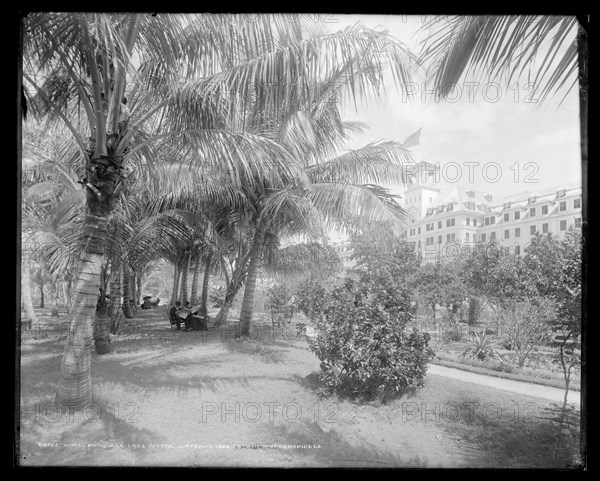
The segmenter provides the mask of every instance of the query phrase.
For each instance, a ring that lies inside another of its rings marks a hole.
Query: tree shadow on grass
[[[460,439],[462,450],[481,466],[493,468],[546,468],[561,469],[574,466],[579,458],[579,419],[578,412],[570,412],[570,425],[575,429],[563,437],[555,459],[553,459],[553,452],[559,430],[557,419],[560,413],[560,407],[552,402],[497,390],[490,388],[443,378],[435,376],[430,382],[435,383],[437,398],[428,398],[418,393],[407,401],[417,406],[425,402],[430,410],[436,402],[440,405],[441,419],[440,425],[450,438]]]

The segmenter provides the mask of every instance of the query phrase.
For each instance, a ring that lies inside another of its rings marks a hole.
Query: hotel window
[[[453,209],[453,205],[451,202],[449,205],[448,203],[447,210],[448,211],[452,211]]]
[[[542,223],[542,233],[548,233],[548,223],[544,223],[543,225]]]
[[[470,238],[470,234],[468,233],[466,233],[465,236],[466,241],[469,242]]]
[[[447,242],[454,242],[456,237],[455,233],[451,233],[453,234],[447,234]]]
[[[520,237],[520,228],[515,228],[515,237]]]
[[[520,247],[519,245],[515,245],[514,251],[515,255],[520,255]]]
[[[510,221],[509,220],[509,213],[505,213],[503,219],[506,222]]]
[[[560,223],[560,230],[562,231],[566,230],[567,226],[567,221],[565,220],[561,220]]]
[[[548,207],[549,206],[545,205],[543,206],[542,207],[542,215],[544,215],[548,214]]]
[[[536,215],[536,209],[534,208],[530,208],[530,217],[532,217]]]
[[[418,227],[418,234],[421,234],[421,227]]]
[[[438,229],[441,229],[442,227],[442,221],[438,221]]]
[[[507,239],[509,238],[510,234],[510,233],[509,229],[505,229],[507,230],[504,230],[504,238]]]
[[[491,232],[490,237],[491,241],[493,239],[496,239],[496,232]]]
[[[476,227],[477,225],[477,219],[473,219],[473,226]]]
[[[520,218],[520,211],[515,211],[514,214],[514,220],[519,220]]]
[[[490,220],[490,224],[494,225],[495,223],[495,217],[491,217]]]
[[[455,219],[453,218],[451,219],[447,219],[446,223],[446,227],[456,226],[455,225]]]
[[[487,216],[484,220],[484,225],[489,225],[490,221],[490,220]]]
[[[466,218],[466,225],[469,226],[470,224],[470,218]]]
[[[530,235],[534,235],[536,232],[536,227],[537,226],[533,225],[531,226],[530,227]]]
[[[574,202],[574,208],[576,208],[574,209],[581,208],[581,199],[575,199]]]
[[[486,240],[486,234],[484,233],[482,234],[481,235],[481,239],[484,243]]]
[[[563,202],[560,202],[559,206],[559,210],[561,211],[565,211],[566,209],[566,201],[561,201]]]
[[[575,227],[577,228],[581,228],[582,223],[581,218],[575,218],[574,223]]]
[[[438,236],[438,243],[441,244],[442,244],[442,236],[440,236],[442,235]]]

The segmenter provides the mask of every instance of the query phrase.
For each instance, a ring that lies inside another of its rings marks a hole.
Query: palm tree
[[[287,151],[268,138],[232,127],[235,100],[228,97],[234,91],[246,100],[252,91],[262,96],[265,115],[282,108],[280,87],[274,93],[265,85],[282,84],[293,78],[316,78],[328,72],[334,58],[353,56],[368,44],[370,64],[382,64],[382,56],[398,58],[403,53],[386,35],[357,27],[336,34],[307,39],[302,36],[302,29],[279,18],[262,17],[251,25],[239,16],[199,16],[195,17],[56,13],[33,13],[24,20],[24,79],[37,96],[32,103],[64,123],[77,143],[87,208],[82,230],[81,268],[75,282],[71,328],[63,356],[56,402],[76,409],[91,401],[90,352],[96,301],[103,261],[108,219],[123,177],[132,174],[131,164],[150,171],[148,162],[159,157],[162,149],[168,149],[187,161],[195,161],[203,171],[225,171],[232,181],[270,178],[277,183],[281,175],[292,176],[295,168]],[[393,63],[394,71],[400,81],[405,77],[404,64]],[[356,82],[352,92],[362,92],[366,85]],[[126,91],[129,101],[125,110],[122,100]],[[77,122],[80,110],[84,120]]]
[[[248,268],[240,317],[243,334],[247,335],[253,314],[255,290],[266,235],[289,236],[304,234],[309,236],[322,235],[325,223],[330,228],[348,229],[350,222],[359,223],[394,219],[405,220],[407,215],[386,189],[371,182],[404,182],[405,164],[413,162],[411,152],[398,142],[376,142],[359,149],[328,158],[348,137],[348,133],[362,126],[343,124],[336,102],[331,102],[331,93],[345,85],[337,72],[333,76],[315,84],[311,90],[312,95],[305,99],[297,98],[296,110],[275,124],[278,140],[302,160],[303,176],[278,189],[268,186],[261,193],[254,193],[255,202],[253,206],[255,231],[249,255]],[[341,71],[350,71],[356,66],[351,60]]]

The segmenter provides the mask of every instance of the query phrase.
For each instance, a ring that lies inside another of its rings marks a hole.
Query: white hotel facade
[[[455,259],[460,251],[464,252],[479,244],[486,244],[495,239],[500,247],[513,254],[521,255],[536,233],[546,234],[550,233],[559,237],[565,234],[571,227],[581,228],[582,218],[582,190],[580,186],[563,186],[513,195],[501,199],[484,192],[458,185],[446,190],[438,189],[439,167],[425,162],[420,162],[411,184],[404,192],[404,207],[410,216],[405,233],[405,239],[422,258],[423,262],[432,262]],[[345,266],[350,267],[353,263],[349,258],[352,253],[348,242],[340,242],[336,248]]]

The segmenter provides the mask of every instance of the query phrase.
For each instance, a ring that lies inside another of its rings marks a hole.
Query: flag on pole
[[[417,145],[421,144],[420,143],[421,132],[422,128],[421,128],[406,138],[402,145],[404,148],[408,148]]]

